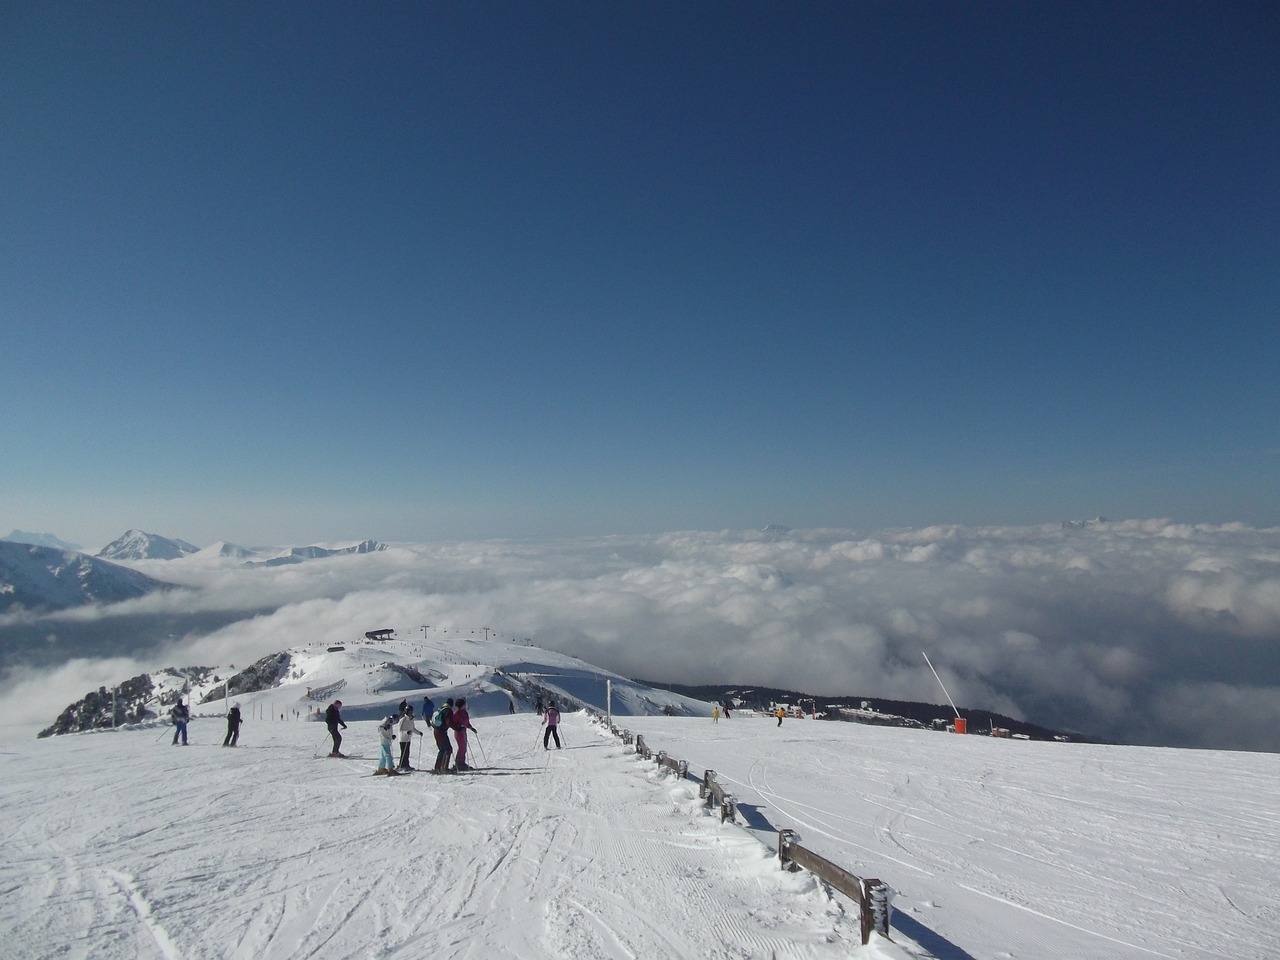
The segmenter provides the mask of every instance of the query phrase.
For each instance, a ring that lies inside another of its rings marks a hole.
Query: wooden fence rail
[[[888,938],[891,918],[891,889],[879,879],[859,877],[801,845],[795,830],[783,829],[779,831],[778,856],[782,867],[789,870],[806,869],[833,888],[859,905],[862,944],[867,944],[873,931]],[[715,770],[705,770],[700,787],[700,797],[706,799],[708,805],[719,804],[722,822],[736,819],[737,801],[717,780]],[[636,753],[672,770],[682,777],[688,774],[688,762],[671,758],[664,752],[654,753],[639,733],[634,738]],[[611,727],[611,732],[630,743],[630,732]]]
[[[784,829],[779,832],[778,857],[784,868],[793,869],[803,867],[858,904],[860,909],[862,944],[868,943],[873,930],[885,937],[889,936],[890,912],[890,892],[888,886],[878,879],[865,879],[856,876],[799,844],[794,830]]]
[[[669,756],[665,752],[661,751],[655,757],[656,761],[660,766],[664,766],[674,771],[682,778],[686,776],[688,772],[688,766],[687,761],[678,760]]]

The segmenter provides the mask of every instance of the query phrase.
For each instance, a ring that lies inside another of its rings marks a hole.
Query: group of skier
[[[177,701],[171,708],[169,712],[174,729],[172,745],[178,745],[180,739],[183,746],[188,745],[187,726],[190,720],[190,710],[179,696]],[[222,746],[237,746],[239,731],[242,721],[241,713],[238,702],[229,709],[227,716],[227,732]]]
[[[477,732],[470,720],[465,698],[448,698],[437,708],[429,697],[424,697],[423,714],[432,732],[437,749],[436,759],[431,771],[434,775],[469,771],[473,769],[467,762],[468,744],[468,732]],[[410,761],[410,753],[413,736],[423,737],[425,733],[416,726],[414,708],[405,701],[401,701],[399,713],[388,716],[379,726],[380,758],[375,774],[396,775],[413,771]],[[399,761],[393,765],[391,744],[399,741]],[[457,751],[449,735],[451,730]]]
[[[422,714],[431,729],[437,749],[436,759],[431,772],[438,774],[464,772],[475,769],[468,764],[468,733],[479,733],[471,723],[465,698],[448,698],[438,708],[429,697],[424,697]],[[409,761],[413,735],[423,738],[424,732],[416,725],[414,708],[402,699],[397,714],[390,715],[379,725],[380,757],[376,774],[392,775],[414,771]],[[333,744],[328,756],[342,758],[348,755],[341,753],[342,733],[347,727],[341,716],[342,701],[336,698],[324,712],[324,719]],[[561,748],[558,726],[560,715],[554,700],[545,709],[540,696],[536,706],[546,728],[543,737],[544,749],[549,749],[549,742],[554,737],[557,749]],[[169,713],[174,727],[173,745],[187,745],[187,727],[190,717],[189,710],[180,697]],[[222,746],[236,746],[242,721],[238,702],[227,713],[227,732]],[[399,747],[398,763],[392,759],[392,746],[397,742]],[[450,730],[456,745],[450,740]]]

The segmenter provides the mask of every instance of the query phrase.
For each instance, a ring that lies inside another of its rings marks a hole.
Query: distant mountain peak
[[[1088,520],[1066,520],[1062,522],[1062,529],[1067,530],[1075,530],[1086,529],[1093,526],[1109,522],[1106,517],[1100,516],[1096,518]]]
[[[112,560],[177,559],[196,552],[200,549],[184,541],[160,536],[135,529],[131,529],[101,549],[96,556],[101,559]]]
[[[42,546],[71,551],[81,551],[81,546],[61,539],[52,533],[34,533],[15,529],[4,539],[8,541]]]

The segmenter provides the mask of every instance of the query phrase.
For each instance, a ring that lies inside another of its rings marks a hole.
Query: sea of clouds
[[[0,725],[49,724],[63,706],[92,689],[165,665],[241,665],[296,643],[350,641],[369,629],[394,628],[400,636],[483,629],[570,654],[629,676],[669,682],[761,684],[823,694],[945,701],[921,653],[927,651],[955,702],[1119,742],[1280,751],[1280,530],[1148,521],[1097,522],[1083,528],[946,526],[862,534],[851,531],[695,532],[537,542],[398,544],[380,553],[253,569],[228,559],[137,562],[132,566],[184,588],[109,607],[88,607],[41,617],[18,613],[0,617],[0,628],[39,628],[55,645],[59,630],[103,630],[102,657],[10,670],[0,687]],[[157,649],[134,650],[118,626],[138,616],[161,616],[188,628]]]

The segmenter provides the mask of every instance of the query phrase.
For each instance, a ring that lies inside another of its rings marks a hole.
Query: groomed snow
[[[699,805],[696,785],[643,760],[580,713],[565,717],[565,750],[542,751],[536,715],[473,717],[480,734],[472,757],[490,769],[471,775],[374,778],[375,721],[351,722],[344,745],[367,759],[314,758],[328,747],[322,724],[247,720],[237,749],[220,747],[225,724],[214,716],[193,721],[190,747],[172,747],[164,727],[71,736],[11,746],[0,757],[6,855],[0,865],[0,939],[5,957],[136,958],[645,958],[1036,958],[1066,960],[1149,958],[1272,958],[1280,954],[1280,756],[1031,743],[804,720],[619,718],[656,748],[689,761],[691,776],[712,767],[738,796],[748,826],[723,825]],[[860,949],[852,907],[806,874],[780,871],[774,852],[778,827],[795,827],[804,843],[860,875],[879,877],[898,890],[892,942]]]

